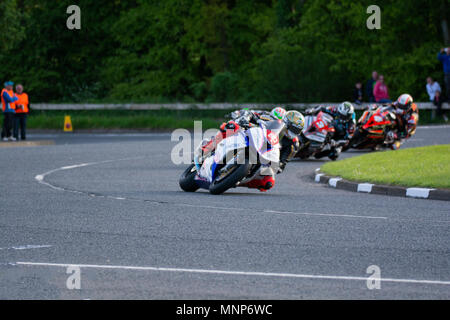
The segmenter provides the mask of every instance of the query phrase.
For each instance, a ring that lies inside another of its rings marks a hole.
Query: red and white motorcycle
[[[307,115],[305,118],[305,126],[303,130],[303,134],[306,139],[296,156],[302,159],[306,159],[313,156],[317,159],[327,156],[332,160],[336,160],[340,155],[344,142],[337,142],[332,139],[335,132],[335,129],[333,125],[334,120],[332,116],[321,111],[316,115]]]

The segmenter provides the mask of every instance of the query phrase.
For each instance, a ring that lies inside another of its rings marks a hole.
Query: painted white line
[[[84,163],[74,165],[66,166],[51,170],[42,174],[39,174],[35,176],[35,180],[41,184],[45,185],[55,190],[61,191],[65,191],[73,193],[77,193],[81,194],[83,193],[78,191],[72,190],[67,190],[60,187],[55,186],[45,181],[45,177],[51,174],[56,172],[78,168],[95,165],[109,163],[113,162],[133,160],[146,158],[145,156],[142,156],[138,157],[124,158],[113,160],[108,160],[96,162]]]
[[[408,197],[421,198],[428,198],[429,196],[429,192],[435,189],[419,188],[408,188],[406,192],[406,196]]]
[[[339,181],[343,179],[341,178],[331,178],[329,181],[329,185],[332,187],[336,188],[338,180]]]
[[[61,188],[45,181],[45,177],[50,174],[60,171],[74,169],[88,166],[114,162],[147,158],[144,156],[140,157],[126,158],[114,160],[108,160],[97,162],[85,163],[61,167],[36,176],[35,178],[39,183],[47,186],[55,190],[79,194],[85,194],[90,196],[107,198],[117,200],[123,200],[138,201],[136,200],[151,202],[159,202],[154,200],[138,199],[134,199],[117,196],[89,194],[86,192]],[[353,218],[376,219],[387,219],[387,217],[377,216],[364,216],[341,214],[306,213],[304,212],[277,211],[267,210],[262,210],[263,213],[269,213],[286,214],[295,215],[314,216],[337,217]],[[173,203],[167,203],[174,206],[201,208],[231,211],[249,211],[249,208],[235,208],[193,204]]]
[[[433,125],[431,126],[418,126],[418,129],[450,129],[450,125]]]
[[[62,170],[68,170],[72,169],[77,168],[88,166],[91,164],[89,163],[82,163],[82,164],[67,166],[59,168]]]
[[[321,216],[336,217],[355,218],[376,219],[381,219],[385,220],[389,218],[386,217],[380,216],[362,216],[358,215],[342,214],[333,214],[313,213],[309,213],[303,212],[305,213],[295,212],[284,211],[268,210],[264,210],[263,212],[273,213],[286,214],[300,215]]]
[[[265,209],[266,210],[261,210],[261,213],[270,213],[296,215],[315,216],[338,217],[353,218],[376,219],[381,219],[385,220],[389,218],[382,216],[365,216],[345,214],[335,214],[317,213],[299,212],[285,211],[281,211]],[[202,208],[209,209],[224,210],[229,212],[240,211],[245,211],[247,212],[251,209],[247,208],[240,208],[224,207],[214,206],[202,205],[180,204],[174,204],[172,205],[183,207],[187,207]]]
[[[16,246],[10,247],[0,248],[0,250],[28,250],[35,249],[48,248],[53,246],[51,245],[25,245],[21,246]]]
[[[324,175],[325,174],[316,174],[315,178],[315,182],[320,182],[320,177]]]
[[[423,141],[426,139],[418,138],[411,138],[407,140],[410,142],[417,141]]]
[[[66,268],[72,266],[76,266],[81,268],[104,269],[129,270],[144,271],[174,272],[185,273],[217,274],[224,275],[249,276],[271,277],[288,278],[324,279],[331,280],[346,280],[367,281],[369,277],[353,276],[318,275],[306,274],[280,273],[266,272],[231,271],[223,270],[194,269],[178,268],[156,267],[125,266],[111,265],[76,264],[38,263],[40,262],[16,262],[17,265],[33,266],[62,267]],[[450,281],[432,280],[403,279],[391,278],[382,278],[381,276],[380,281],[385,282],[405,283],[416,284],[429,284],[450,285]]]
[[[374,184],[366,183],[360,183],[362,184],[358,184],[357,192],[363,192],[370,193],[372,189],[373,185]]]

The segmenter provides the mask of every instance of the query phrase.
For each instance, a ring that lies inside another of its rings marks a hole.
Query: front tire
[[[344,151],[345,151],[351,148],[358,148],[358,147],[363,141],[366,137],[366,133],[360,129],[356,131],[355,132],[353,136],[343,150]]]
[[[244,164],[237,165],[237,168],[227,176],[218,182],[217,183],[215,179],[210,185],[209,190],[211,194],[218,195],[223,193],[227,190],[234,187],[240,181],[247,176],[251,168],[248,159]]]
[[[196,169],[195,171],[195,166],[196,165],[192,164],[183,172],[179,180],[179,184],[182,190],[186,192],[194,192],[199,189],[199,187],[195,181],[195,177],[197,173]]]

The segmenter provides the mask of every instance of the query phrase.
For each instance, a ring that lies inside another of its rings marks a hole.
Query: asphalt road
[[[203,190],[193,194],[181,192],[177,179],[187,165],[174,165],[171,160],[171,151],[174,145],[168,134],[103,135],[70,135],[34,135],[30,139],[55,139],[55,146],[0,148],[0,299],[297,299],[450,299],[450,202],[393,197],[336,190],[313,182],[310,175],[323,161],[298,161],[290,163],[285,172],[277,177],[276,186],[268,193],[239,188],[220,196],[213,196]],[[450,142],[450,127],[419,127],[417,135],[403,146],[410,147]],[[366,268],[374,265],[379,268],[382,281],[379,289],[368,290]],[[67,289],[68,265],[80,266],[80,289]],[[343,156],[354,156],[360,152],[349,152]]]

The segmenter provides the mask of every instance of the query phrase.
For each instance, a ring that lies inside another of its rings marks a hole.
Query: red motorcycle
[[[334,120],[332,116],[324,112],[320,112],[316,115],[309,115],[305,117],[305,125],[303,133],[306,139],[296,156],[302,159],[306,159],[313,156],[317,159],[327,156],[332,160],[336,160],[341,152],[342,147],[335,141],[332,138],[335,132],[335,129],[333,125]]]
[[[377,108],[372,107],[365,111],[359,120],[358,119],[357,127],[354,134],[347,145],[344,149],[352,148],[359,149],[371,149],[376,150],[382,147],[389,147],[385,142],[387,139],[387,133],[393,130],[396,124],[396,118],[395,109],[391,106],[382,106]]]

